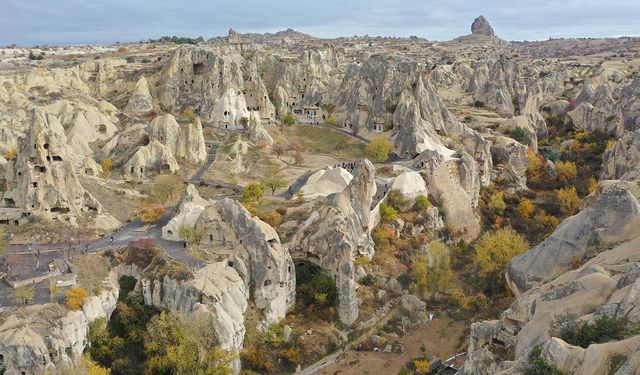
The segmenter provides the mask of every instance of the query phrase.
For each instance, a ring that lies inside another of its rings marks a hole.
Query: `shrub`
[[[17,155],[17,151],[16,148],[12,148],[8,150],[7,150],[5,154],[5,159],[11,161],[9,160],[13,160]]]
[[[102,161],[101,165],[103,173],[107,175],[111,172],[113,167],[113,163],[111,159],[106,159]]]
[[[410,201],[406,198],[404,196],[399,190],[395,189],[391,189],[388,193],[387,197],[385,202],[395,209],[399,211],[403,211],[406,207],[410,205]]]
[[[430,205],[430,203],[427,197],[423,195],[418,195],[415,199],[414,209],[418,211],[422,211],[427,209]]]
[[[158,221],[162,216],[166,214],[166,208],[159,206],[145,208],[139,211],[137,215],[143,223],[153,223]]]
[[[481,108],[485,107],[485,103],[483,101],[477,100],[473,103],[474,107]]]
[[[425,360],[415,360],[414,363],[415,369],[420,373],[424,374],[428,374],[430,370],[430,365],[429,361]]]
[[[378,138],[373,140],[365,146],[365,155],[369,158],[373,160],[382,162],[387,160],[393,146],[389,140],[381,138]]]
[[[563,372],[554,365],[544,358],[542,356],[540,347],[536,345],[530,353],[528,358],[529,362],[527,366],[524,371],[525,375],[563,375],[566,373]]]
[[[297,122],[296,116],[291,113],[288,113],[281,117],[281,120],[282,124],[287,125],[295,125]]]
[[[411,272],[407,272],[400,274],[397,278],[397,280],[401,285],[403,289],[407,289],[414,281],[415,283],[415,277],[413,273]]]
[[[486,308],[489,304],[489,300],[483,293],[479,293],[475,295],[468,298],[466,303],[467,303],[468,308],[472,310],[477,312],[481,309]]]
[[[518,206],[517,210],[519,214],[522,218],[529,218],[534,211],[535,207],[532,201],[526,198],[521,200]]]
[[[79,310],[83,308],[84,300],[88,295],[87,291],[81,287],[73,287],[66,292],[66,306],[73,310]]]
[[[389,222],[394,220],[399,217],[398,216],[398,212],[390,205],[385,202],[384,202],[380,204],[380,212],[381,218],[383,222]]]
[[[628,359],[628,358],[625,354],[616,353],[609,357],[609,364],[608,375],[614,375],[624,364]]]
[[[559,161],[555,163],[557,175],[557,179],[561,184],[565,184],[575,180],[577,176],[577,169],[575,163],[569,161],[565,162]]]
[[[504,199],[504,193],[502,192],[496,192],[490,196],[490,199],[487,205],[488,208],[498,214],[502,215],[507,207],[505,202]]]
[[[360,284],[367,286],[371,286],[374,284],[374,280],[372,275],[370,274],[368,274],[361,279],[360,280]]]
[[[191,108],[187,108],[181,113],[182,117],[188,120],[192,123],[195,123],[198,116]]]
[[[563,188],[554,191],[555,196],[559,206],[560,211],[565,215],[569,216],[574,214],[578,210],[580,199],[576,191],[576,188],[572,186],[572,187]]]
[[[524,145],[530,146],[532,142],[531,143],[531,138],[527,131],[524,128],[520,127],[516,127],[516,128],[512,130],[511,135],[513,139],[520,143]]]
[[[265,192],[264,186],[259,183],[252,183],[244,187],[242,195],[242,202],[248,204],[259,204],[262,202]]]
[[[578,316],[573,313],[564,313],[566,314],[555,315],[549,327],[549,336],[554,337],[560,338],[568,343],[575,343],[579,322]]]
[[[545,156],[550,160],[554,162],[555,162],[559,161],[561,157],[561,153],[558,149],[552,148],[546,148],[544,152]]]
[[[329,115],[326,119],[326,123],[329,125],[336,126],[337,124],[337,120],[335,116],[331,115]]]
[[[594,323],[579,320],[576,314],[567,313],[555,316],[550,325],[549,334],[554,337],[559,337],[569,344],[580,346],[586,348],[592,344],[605,343],[605,342],[622,340],[628,335],[633,335],[637,333],[637,327],[631,326],[626,318],[618,318],[610,317],[606,314],[602,315],[595,319]]]

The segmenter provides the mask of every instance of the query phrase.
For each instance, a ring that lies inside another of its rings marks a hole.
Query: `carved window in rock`
[[[264,287],[270,286],[272,284],[271,280],[267,279],[266,281],[265,279],[263,286],[264,284]]]

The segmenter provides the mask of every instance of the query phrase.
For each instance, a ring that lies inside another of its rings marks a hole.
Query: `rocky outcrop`
[[[630,241],[599,254],[576,270],[566,272],[549,282],[534,286],[523,294],[501,315],[499,320],[475,323],[471,327],[468,356],[461,374],[506,374],[525,370],[529,351],[537,344],[542,350],[542,356],[567,373],[595,375],[607,372],[612,355],[617,353],[627,356],[617,374],[636,373],[640,366],[637,358],[640,336],[635,336],[622,340],[612,340],[606,343],[593,344],[586,348],[569,345],[560,338],[550,337],[549,331],[550,325],[555,316],[568,313],[576,314],[581,320],[592,321],[605,313],[610,317],[625,317],[632,322],[639,322],[640,302],[637,297],[640,286],[637,250],[640,245],[640,236]]]
[[[150,140],[160,142],[169,148],[175,158],[182,159],[195,163],[200,163],[206,160],[207,154],[201,122],[198,117],[194,121],[181,126],[177,123],[174,116],[170,114],[155,117],[150,126]]]
[[[576,215],[564,220],[556,230],[544,241],[523,254],[513,258],[507,267],[506,274],[508,285],[517,297],[538,283],[548,281],[568,270],[573,260],[584,256],[589,252],[594,253],[608,245],[631,239],[640,234],[640,205],[630,192],[620,187],[614,186],[603,193],[593,204]]]
[[[339,295],[338,314],[341,322],[346,325],[350,325],[358,318],[358,301],[356,293],[355,268],[354,259],[358,256],[372,257],[374,249],[370,231],[371,214],[370,209],[373,197],[376,192],[376,186],[374,178],[374,166],[367,159],[356,166],[354,176],[347,188],[340,192],[329,196],[317,202],[310,216],[299,226],[290,243],[295,259],[302,259],[317,264],[335,280]]]
[[[618,117],[618,102],[613,98],[612,87],[608,84],[604,84],[595,88],[592,86],[586,86],[578,97],[576,108],[567,113],[576,128],[588,132],[601,132],[613,135],[619,134],[620,130],[619,128],[620,120]]]
[[[221,54],[212,49],[200,46],[181,46],[173,51],[171,56],[162,69],[160,81],[160,101],[174,113],[190,108],[197,112],[212,125],[221,128],[244,128],[243,121],[248,120],[250,110],[258,111],[261,118],[275,118],[275,111],[261,77],[255,67],[248,67],[249,74],[244,74],[243,69],[244,60],[239,54],[229,53]]]
[[[247,307],[247,296],[245,288],[245,284],[234,268],[228,266],[227,262],[211,263],[196,271],[193,279],[182,281],[165,276],[161,279],[149,279],[142,276],[139,283],[145,304],[191,315],[200,315],[211,321],[220,348],[232,352],[237,352],[242,348],[245,333],[244,318],[244,313]]]
[[[249,135],[249,140],[255,144],[257,144],[260,142],[265,142],[268,147],[271,147],[273,144],[273,139],[262,125],[261,120],[258,116],[257,113],[252,111],[250,114],[249,121],[248,129]]]
[[[112,271],[103,284],[102,290],[98,295],[87,297],[81,311],[71,311],[57,304],[50,304],[30,306],[21,311],[11,315],[0,325],[0,350],[7,373],[14,374],[24,373],[29,374],[43,373],[47,371],[55,371],[57,367],[72,365],[73,360],[82,355],[87,344],[87,338],[90,323],[99,318],[109,318],[111,313],[115,310],[119,292],[116,272]]]
[[[304,199],[315,199],[319,197],[325,197],[332,194],[337,193],[345,189],[351,181],[353,177],[348,171],[340,167],[328,167],[310,175],[304,185],[299,189],[304,195]]]
[[[474,20],[471,26],[471,31],[473,35],[495,36],[493,28],[491,26],[484,16],[481,15]]]
[[[493,108],[505,114],[515,114],[515,109],[514,102],[522,95],[526,93],[526,85],[523,79],[524,75],[519,65],[510,58],[508,54],[504,54],[495,59],[491,59],[474,68],[474,73],[470,80],[469,87],[469,91],[473,94],[473,98],[478,102]]]
[[[2,205],[6,207],[22,209],[25,214],[37,214],[49,218],[55,217],[68,220],[73,224],[76,216],[81,215],[106,215],[101,204],[81,185],[75,171],[75,164],[80,161],[68,145],[66,136],[61,124],[54,115],[44,113],[40,110],[35,110],[32,114],[32,122],[27,135],[20,140],[18,155],[13,165],[9,180],[9,191],[4,195]]]
[[[153,110],[153,99],[150,94],[149,89],[148,83],[145,77],[141,76],[137,82],[134,90],[124,111],[133,115],[139,116],[148,114],[149,112]]]
[[[180,212],[163,229],[163,237],[172,240],[183,240],[179,234],[180,227],[194,228],[202,234],[202,240],[199,246],[203,251],[225,257],[243,280],[246,292],[254,301],[257,307],[263,310],[268,323],[278,322],[295,305],[295,272],[291,258],[286,248],[281,245],[279,237],[273,228],[259,219],[253,217],[239,202],[229,199],[224,199],[217,202],[206,201],[199,196],[194,186],[189,184],[186,196],[180,207]]]
[[[537,151],[538,139],[548,138],[548,131],[544,117],[539,112],[534,112],[532,113],[527,113],[522,115],[514,116],[504,123],[503,128],[508,132],[512,132],[519,128],[525,130],[531,141],[530,148]]]
[[[179,170],[179,166],[170,149],[158,141],[151,141],[148,145],[139,147],[135,153],[127,162],[123,168],[123,173],[126,178],[135,179],[145,178],[147,174],[152,172],[159,173],[164,172],[173,173]]]
[[[616,179],[630,181],[635,181],[640,179],[640,129],[628,133],[618,140],[612,148],[605,156],[603,162],[603,168],[601,174],[601,179]]]
[[[446,159],[433,151],[426,151],[413,160],[427,183],[430,195],[435,199],[437,204],[445,211],[444,220],[452,232],[452,236],[457,240],[463,239],[469,241],[475,239],[480,233],[479,219],[474,210],[478,203],[480,184],[475,162],[466,153],[459,158]]]

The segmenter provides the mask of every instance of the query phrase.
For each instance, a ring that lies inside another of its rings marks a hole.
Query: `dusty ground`
[[[392,342],[396,340],[405,346],[405,352],[401,354],[374,352],[360,352],[353,350],[348,351],[345,358],[336,364],[323,369],[317,373],[322,374],[341,375],[358,374],[381,375],[396,374],[405,363],[413,358],[425,355],[429,357],[435,356],[446,359],[454,355],[460,343],[460,338],[465,329],[466,323],[446,318],[435,319],[426,325],[417,327],[411,332],[400,338],[386,337]],[[423,346],[425,351],[420,350]]]

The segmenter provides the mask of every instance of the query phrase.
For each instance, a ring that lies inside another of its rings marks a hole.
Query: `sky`
[[[168,35],[211,38],[226,35],[230,26],[239,32],[273,32],[290,28],[316,36],[327,38],[358,35],[407,37],[413,35],[432,40],[448,40],[470,33],[470,26],[474,18],[482,14],[488,19],[498,36],[507,40],[539,40],[562,37],[597,37],[640,36],[640,0],[513,0],[509,1],[491,0],[313,0],[236,0],[230,1],[202,0],[0,0],[0,45],[17,44],[21,46],[82,44],[138,41]]]

